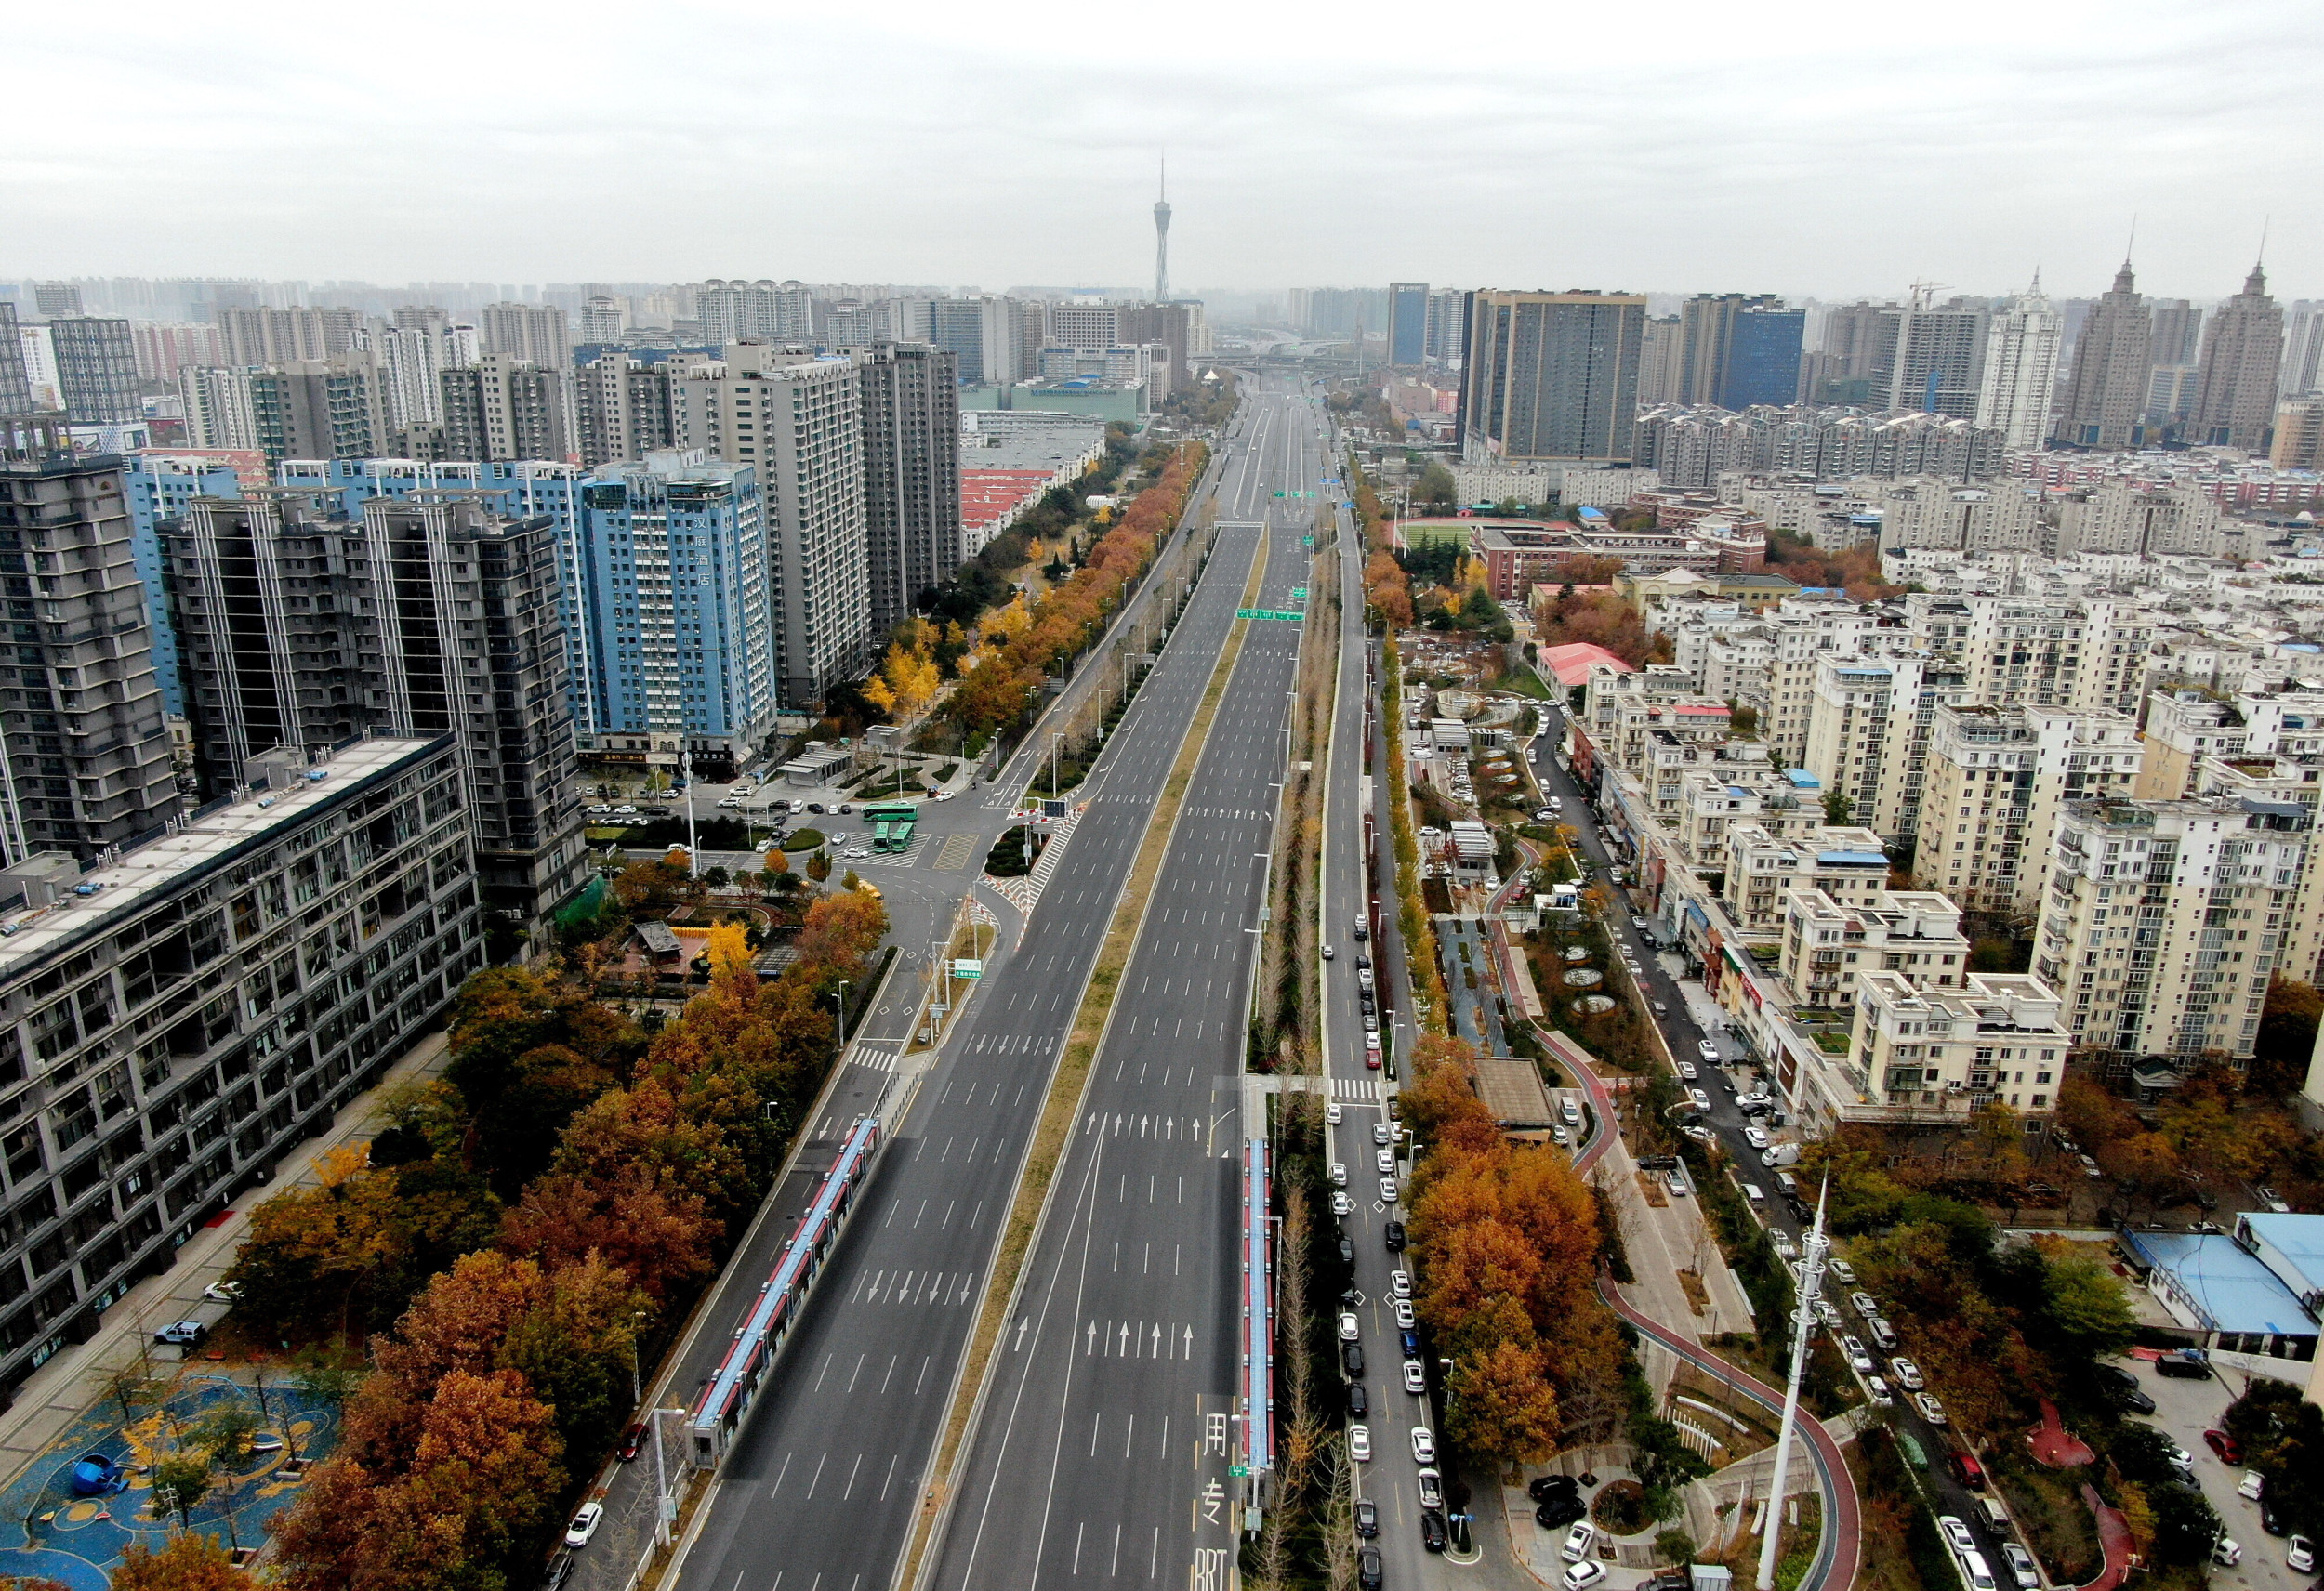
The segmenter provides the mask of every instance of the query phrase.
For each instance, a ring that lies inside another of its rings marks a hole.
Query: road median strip
[[[1110,1019],[1118,984],[1132,952],[1178,816],[1251,621],[1235,620],[1166,782],[1087,984],[1043,1104],[981,1303],[978,1321],[957,1379],[931,1475],[945,1479],[928,1487],[895,1585],[917,1585],[934,1530],[945,1511],[971,1416],[982,1400],[1001,1329],[1013,1307],[1024,1266]],[[1252,607],[1263,582],[1268,560],[1264,532],[1257,543],[1240,608]]]

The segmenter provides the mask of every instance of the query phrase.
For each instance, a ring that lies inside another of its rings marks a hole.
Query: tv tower
[[[1161,187],[1153,211],[1156,231],[1156,277],[1155,302],[1162,303],[1169,302],[1168,283],[1168,234],[1172,210],[1167,200],[1167,160],[1164,156],[1161,170]]]

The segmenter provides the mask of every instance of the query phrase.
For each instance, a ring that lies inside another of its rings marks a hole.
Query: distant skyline
[[[2324,296],[2324,143],[2302,133],[2324,60],[2324,10],[2307,0],[1968,1],[1943,15],[1806,2],[1749,11],[1697,4],[1561,13],[1495,4],[1419,19],[1406,7],[1360,7],[1324,30],[1306,12],[1196,4],[1155,19],[1039,0],[995,13],[921,6],[861,13],[720,3],[640,11],[584,3],[557,13],[417,0],[384,30],[363,18],[236,0],[196,10],[126,0],[96,26],[51,7],[12,21],[13,150],[0,175],[0,272],[15,275],[229,275],[315,280],[684,281],[739,274],[818,281],[1139,283],[1152,274],[1155,163],[1169,149],[1172,279],[1260,291],[1420,280],[1463,285],[1770,291],[1832,300],[1899,296],[1914,279],[1988,296],[2021,289],[2037,267],[2055,296],[2093,296],[2110,282],[2134,214],[2142,292],[2212,300],[2237,290],[2270,218],[2266,262],[2278,297]]]

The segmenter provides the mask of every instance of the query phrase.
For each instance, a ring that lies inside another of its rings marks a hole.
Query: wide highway
[[[905,1099],[889,1102],[891,1140],[859,1208],[723,1469],[685,1556],[680,1582],[701,1591],[854,1591],[889,1585],[921,1498],[1029,1137],[1100,944],[1164,782],[1227,636],[1261,534],[1231,523],[1287,469],[1280,421],[1254,399],[1224,441],[1215,488],[1223,530],[1194,599],[1106,752],[1102,774],[1078,795],[1088,805],[1021,933],[988,958],[984,980],[938,1060]],[[1189,1124],[1208,1106],[1208,1091],[1196,1087],[1199,1104],[1184,1112]]]

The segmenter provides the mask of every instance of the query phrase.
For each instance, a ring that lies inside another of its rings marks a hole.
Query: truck
[[[1798,1164],[1802,1148],[1795,1142],[1777,1142],[1770,1145],[1761,1155],[1763,1165],[1770,1168],[1788,1166]]]

